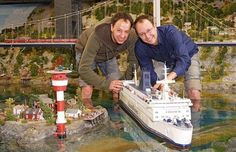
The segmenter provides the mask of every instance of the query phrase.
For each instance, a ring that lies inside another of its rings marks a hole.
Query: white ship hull
[[[176,117],[182,117],[186,118],[191,119],[191,112],[189,106],[189,99],[175,98],[179,101],[168,101],[155,98],[148,102],[144,100],[147,95],[145,92],[139,91],[134,85],[132,81],[123,81],[126,85],[120,93],[121,106],[146,130],[151,133],[177,146],[182,148],[186,148],[191,145],[193,128],[191,122],[187,127],[182,125],[182,126],[175,125],[171,122],[166,121],[162,120],[169,118],[173,119]]]

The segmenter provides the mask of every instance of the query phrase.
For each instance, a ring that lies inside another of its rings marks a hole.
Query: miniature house
[[[82,111],[78,109],[67,109],[65,114],[67,118],[74,118],[75,119],[79,117],[80,115],[81,117]]]
[[[25,112],[25,119],[32,120],[43,120],[44,119],[43,116],[43,111],[39,108],[28,108]]]
[[[54,103],[53,99],[49,98],[47,94],[43,94],[39,95],[39,101],[43,102],[45,104],[51,109],[53,109],[51,110],[55,112],[56,111],[55,102]],[[35,104],[35,108],[40,108],[40,107],[39,104],[40,106],[39,102],[36,102]]]
[[[29,108],[27,106],[23,105],[17,105],[13,107],[13,114],[19,117],[25,110],[27,108]]]

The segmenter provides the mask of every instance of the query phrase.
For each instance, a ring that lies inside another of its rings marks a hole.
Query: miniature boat
[[[165,76],[164,80],[156,81],[164,86],[162,91],[151,91],[150,78],[150,72],[143,72],[141,82],[139,86],[136,85],[137,81],[135,75],[135,80],[124,80],[123,83],[124,85],[122,90],[120,93],[121,107],[130,114],[132,118],[141,125],[142,128],[151,133],[161,138],[178,147],[183,148],[187,148],[191,146],[193,127],[191,123],[191,111],[190,106],[192,106],[191,100],[186,98],[182,98],[178,97],[176,93],[171,92],[168,83],[174,83],[174,81],[167,80],[167,69],[165,65],[164,72],[165,70],[164,76]]]
[[[104,119],[105,116],[104,111],[100,110],[96,110],[92,111],[87,115],[83,118],[83,120],[89,122],[93,125],[97,124],[98,123],[103,119]]]

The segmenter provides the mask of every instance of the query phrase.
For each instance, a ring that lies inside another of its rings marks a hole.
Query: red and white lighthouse
[[[56,122],[57,126],[56,135],[61,139],[66,137],[66,133],[65,124],[66,122],[64,109],[65,107],[64,95],[64,91],[67,89],[68,79],[66,75],[66,74],[72,72],[68,70],[52,70],[46,72],[52,74],[52,79],[51,77],[53,89],[54,90],[56,94],[57,110],[57,117]]]

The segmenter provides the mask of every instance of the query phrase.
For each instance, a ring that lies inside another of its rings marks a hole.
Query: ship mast
[[[166,64],[164,64],[164,79],[160,81],[156,81],[157,84],[163,84],[162,97],[163,100],[169,100],[169,93],[170,89],[168,84],[170,83],[174,83],[176,81],[172,80],[168,80],[167,76],[168,72],[167,74],[168,67],[167,69]]]
[[[134,82],[135,86],[139,86],[138,85],[137,72],[136,65],[135,63],[134,66]]]

